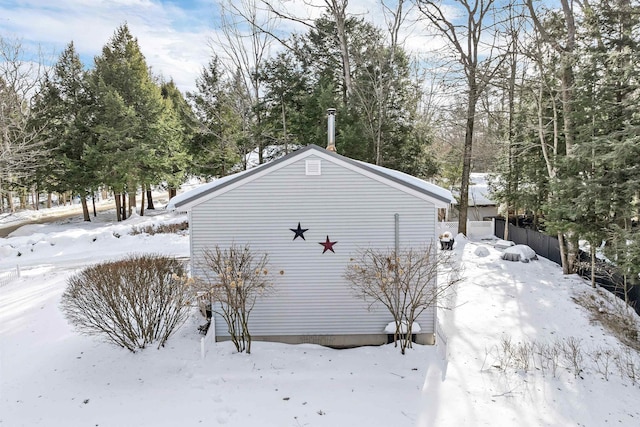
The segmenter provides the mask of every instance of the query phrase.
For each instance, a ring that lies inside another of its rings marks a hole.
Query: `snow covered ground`
[[[464,268],[464,278],[439,315],[445,337],[437,346],[416,346],[404,356],[392,345],[338,351],[315,345],[290,345],[254,342],[251,355],[235,353],[230,343],[208,344],[206,358],[202,358],[197,324],[203,323],[197,313],[159,350],[152,348],[135,354],[75,332],[60,314],[59,302],[69,277],[88,265],[132,253],[149,252],[188,257],[188,234],[129,235],[131,227],[184,221],[186,217],[160,211],[149,217],[134,217],[122,223],[112,222],[113,212],[100,213],[97,221],[85,224],[77,218],[44,225],[25,225],[0,242],[0,426],[115,426],[382,426],[633,426],[640,425],[640,359],[597,324],[591,323],[589,313],[572,299],[596,294],[581,278],[563,276],[559,267],[543,258],[527,263],[504,261],[490,242],[476,242],[457,237],[453,254]],[[581,349],[574,363],[552,349]],[[615,356],[637,375],[621,374]],[[19,265],[20,277],[9,279]]]

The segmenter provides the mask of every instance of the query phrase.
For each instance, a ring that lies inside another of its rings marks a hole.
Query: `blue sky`
[[[141,46],[142,51],[155,74],[161,74],[167,79],[172,78],[182,90],[193,90],[195,79],[211,56],[209,41],[213,33],[213,22],[215,11],[215,1],[211,0],[0,0],[0,36],[12,40],[20,40],[25,50],[34,52],[40,47],[45,58],[53,63],[72,40],[85,66],[92,67],[94,56],[99,55],[103,46],[107,43],[119,25],[126,22]]]
[[[54,63],[69,42],[73,41],[87,69],[93,66],[93,59],[112,36],[117,27],[126,22],[134,36],[138,39],[141,49],[154,73],[167,79],[172,78],[182,91],[195,90],[195,80],[212,55],[211,41],[216,35],[215,26],[218,0],[0,0],[0,36],[12,40],[20,39],[26,51],[35,52],[40,47],[47,63]],[[373,22],[381,28],[386,28],[379,0],[349,0],[348,13]],[[424,52],[427,46],[434,48],[442,44],[426,34],[424,24],[408,25],[404,30],[407,50]],[[319,16],[323,9],[307,6],[300,0],[278,0],[273,4],[298,17],[313,18]],[[279,31],[286,33],[293,30],[291,22],[281,21],[277,27]],[[323,6],[325,0],[309,0]],[[242,0],[233,0],[233,4],[239,4]],[[386,4],[393,4],[393,0],[388,0]]]
[[[71,40],[86,67],[91,69],[94,58],[113,35],[118,26],[126,22],[133,35],[138,39],[141,49],[154,73],[161,75],[166,79],[172,78],[182,91],[195,90],[195,80],[212,55],[211,41],[215,36],[215,25],[218,0],[0,0],[0,36],[12,40],[19,39],[25,49],[34,52],[40,47],[48,63],[54,63]],[[305,6],[301,0],[278,0],[275,4],[298,17],[312,18],[320,16],[321,8]],[[349,13],[373,19],[380,16],[379,0],[349,0]],[[277,29],[286,33],[292,30],[291,22],[279,22]],[[311,0],[323,5],[325,0]],[[239,4],[241,0],[233,0],[233,4]]]

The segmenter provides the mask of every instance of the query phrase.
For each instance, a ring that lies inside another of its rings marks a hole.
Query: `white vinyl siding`
[[[322,175],[306,175],[305,158],[293,163],[210,199],[192,208],[190,229],[193,265],[197,267],[200,253],[206,247],[250,244],[252,251],[269,253],[271,269],[275,274],[276,293],[258,301],[250,317],[250,328],[253,336],[281,335],[379,334],[392,319],[385,308],[375,307],[368,311],[368,304],[355,297],[342,276],[351,256],[359,249],[370,248],[392,249],[395,241],[395,214],[399,214],[399,239],[401,248],[425,249],[435,240],[436,210],[434,204],[322,158]],[[424,313],[419,320],[423,333],[434,332],[434,310]],[[336,242],[333,252],[321,253],[326,236]],[[215,335],[228,336],[225,323],[217,318]],[[303,238],[293,239],[298,222],[305,231]],[[285,275],[277,274],[282,269]]]

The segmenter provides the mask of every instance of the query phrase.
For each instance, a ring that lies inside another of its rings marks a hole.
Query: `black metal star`
[[[301,225],[299,221],[297,228],[298,229],[289,229],[295,233],[295,235],[293,239],[294,241],[297,237],[301,237],[304,240],[306,240],[303,234],[305,232],[309,230],[307,229],[303,229],[302,230]]]
[[[323,245],[324,249],[323,250],[323,254],[328,250],[329,250],[334,253],[335,253],[333,246],[338,243],[337,241],[331,242],[327,234],[326,241],[324,242],[319,242],[320,245]]]

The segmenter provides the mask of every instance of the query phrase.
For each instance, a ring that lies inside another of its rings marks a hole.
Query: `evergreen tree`
[[[186,145],[194,131],[195,119],[189,106],[172,80],[161,85],[161,94],[163,102],[160,118],[157,124],[157,142],[152,150],[155,162],[147,164],[142,177],[144,188],[150,189],[151,185],[161,182],[166,184],[169,190],[169,198],[175,196],[177,189],[186,179],[188,172],[189,157]],[[150,202],[152,202],[151,193],[147,192]]]
[[[45,125],[43,134],[46,140],[46,145],[50,154],[47,160],[41,164],[36,176],[41,188],[50,191],[64,192],[71,191],[73,195],[78,195],[82,204],[84,221],[91,221],[86,199],[98,186],[94,166],[88,163],[85,155],[88,145],[92,142],[89,128],[90,98],[87,89],[86,73],[72,41],[60,56],[53,68],[53,73],[45,82],[36,104],[36,127]]]
[[[117,29],[109,43],[104,46],[101,55],[95,58],[95,68],[92,74],[93,87],[95,91],[98,110],[95,115],[95,125],[99,146],[98,153],[105,157],[97,162],[104,168],[102,172],[105,184],[113,190],[116,197],[117,215],[118,220],[126,218],[127,212],[124,194],[129,193],[129,213],[135,202],[135,192],[139,185],[158,184],[161,178],[166,178],[163,174],[152,172],[168,161],[165,157],[171,154],[171,149],[165,149],[164,145],[172,143],[167,140],[167,124],[163,122],[165,105],[158,84],[154,81],[137,41],[131,34],[126,23]]]
[[[429,161],[422,144],[429,140],[415,128],[420,92],[409,77],[410,59],[397,45],[393,49],[387,46],[381,30],[361,19],[347,17],[342,28],[331,15],[325,15],[314,22],[307,33],[292,36],[291,50],[274,58],[261,69],[266,88],[264,102],[269,129],[275,141],[293,140],[298,145],[315,144],[324,145],[326,140],[326,112],[328,108],[337,108],[337,150],[346,156],[426,176],[434,170],[433,163]],[[349,80],[345,79],[344,54],[339,41],[340,33],[346,37],[349,57]]]
[[[313,103],[313,90],[310,84],[308,75],[304,73],[298,62],[290,50],[280,53],[265,64],[261,71],[265,89],[264,105],[267,137],[271,144],[278,146],[282,152],[286,153],[295,146],[311,144],[321,145],[321,135],[308,131],[314,128],[313,118],[319,121],[322,114],[319,108],[315,111],[311,110],[309,104]]]
[[[228,175],[235,164],[239,163],[240,157],[235,136],[242,120],[237,114],[232,103],[232,95],[226,92],[229,88],[225,84],[219,60],[214,56],[196,79],[196,92],[187,93],[187,97],[192,103],[196,120],[194,131],[186,142],[187,150],[191,157],[191,174],[207,179]]]

